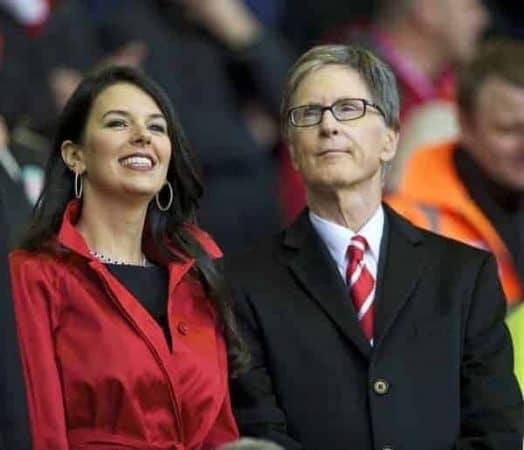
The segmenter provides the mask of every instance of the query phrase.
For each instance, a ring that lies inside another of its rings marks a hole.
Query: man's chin
[[[327,179],[320,178],[306,181],[306,185],[316,190],[323,191],[334,191],[348,189],[355,185],[357,180],[349,179],[346,175],[346,177],[341,176],[339,177],[331,177]]]

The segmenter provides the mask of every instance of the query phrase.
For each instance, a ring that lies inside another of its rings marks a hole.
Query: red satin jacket
[[[168,312],[173,352],[169,348],[161,328],[142,306],[102,263],[90,256],[85,242],[73,225],[79,209],[77,201],[68,205],[57,239],[64,251],[57,254],[33,253],[17,250],[10,255],[10,265],[17,323],[21,348],[31,427],[35,450],[109,450],[124,449],[157,450],[209,450],[236,439],[238,432],[231,410],[228,386],[226,348],[216,315],[199,281],[190,271],[194,260],[169,263]],[[220,252],[208,235],[195,227],[193,232],[211,256],[219,256]]]

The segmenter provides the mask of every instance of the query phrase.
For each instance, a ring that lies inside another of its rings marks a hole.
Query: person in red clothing
[[[238,431],[231,411],[228,387],[228,365],[233,376],[246,362],[246,354],[233,320],[227,289],[213,259],[221,255],[212,239],[194,223],[194,213],[202,191],[182,129],[165,94],[154,82],[137,70],[124,67],[110,67],[86,77],[66,105],[61,117],[53,152],[48,163],[46,182],[30,230],[20,248],[9,255],[16,319],[21,350],[34,450],[109,450],[117,447],[145,450],[210,450],[237,439]]]

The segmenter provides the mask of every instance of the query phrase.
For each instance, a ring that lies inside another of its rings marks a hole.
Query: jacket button
[[[383,395],[387,394],[389,390],[389,386],[388,382],[382,379],[377,379],[373,384],[373,389],[375,393],[379,395]],[[385,449],[382,450],[388,450],[388,446],[383,448]],[[392,450],[391,447],[389,450]]]
[[[177,328],[178,332],[182,335],[187,335],[188,331],[188,325],[184,322],[182,321],[178,323]]]

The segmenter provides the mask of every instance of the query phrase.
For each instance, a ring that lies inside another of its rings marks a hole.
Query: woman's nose
[[[144,144],[146,145],[151,143],[151,141],[152,137],[150,132],[146,126],[142,125],[137,125],[135,131],[135,133],[133,137],[133,142],[139,144]]]

